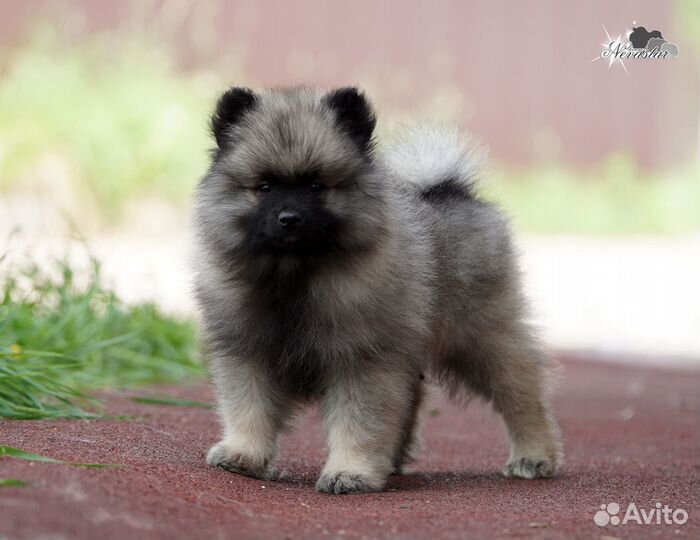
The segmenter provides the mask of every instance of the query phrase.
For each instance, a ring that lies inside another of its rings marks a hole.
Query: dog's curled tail
[[[422,124],[402,130],[386,147],[384,153],[385,162],[399,180],[414,187],[425,200],[437,201],[449,198],[473,197],[478,170],[485,157],[485,151],[477,145],[467,136],[462,134],[455,128],[430,124]]]

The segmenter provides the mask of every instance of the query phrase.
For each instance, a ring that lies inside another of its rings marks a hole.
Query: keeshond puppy
[[[549,362],[526,320],[527,313],[507,220],[496,207],[480,199],[475,191],[476,156],[455,132],[433,128],[409,130],[397,143],[379,152],[374,143],[375,115],[367,98],[356,87],[326,91],[304,88],[257,91],[232,87],[219,100],[211,122],[216,145],[210,168],[197,188],[194,220],[196,233],[195,286],[203,321],[204,347],[209,358],[225,434],[208,452],[208,464],[253,477],[268,477],[276,451],[278,435],[304,402],[318,401],[327,434],[329,457],[315,487],[324,493],[339,494],[383,490],[389,474],[400,473],[418,445],[417,425],[426,381],[440,382],[456,395],[478,396],[491,402],[506,424],[512,446],[504,474],[509,477],[546,478],[553,476],[561,455],[560,436],[546,397]]]

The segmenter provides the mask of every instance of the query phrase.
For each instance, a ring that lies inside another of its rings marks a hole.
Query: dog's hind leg
[[[493,408],[503,417],[511,443],[510,459],[502,471],[505,476],[529,479],[552,477],[562,457],[562,446],[558,427],[546,398],[547,376],[544,372],[543,361],[539,353],[534,353],[523,350],[520,357],[508,359],[515,369],[501,373],[499,378],[493,389]]]
[[[457,394],[462,383],[470,394],[476,394],[491,402],[495,411],[500,414],[505,423],[511,444],[510,458],[503,470],[504,476],[531,479],[552,477],[562,457],[562,448],[558,426],[551,411],[547,396],[550,368],[549,361],[524,325],[517,324],[514,331],[504,334],[504,326],[496,332],[485,331],[473,339],[471,345],[449,355],[438,368],[440,378]]]

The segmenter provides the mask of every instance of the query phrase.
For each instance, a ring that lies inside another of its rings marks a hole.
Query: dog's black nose
[[[301,217],[299,213],[295,211],[289,210],[282,210],[278,216],[278,220],[281,226],[287,228],[291,228],[297,225],[301,222]]]

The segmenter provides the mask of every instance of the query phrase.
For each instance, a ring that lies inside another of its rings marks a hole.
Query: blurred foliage
[[[214,94],[221,85],[205,74],[183,75],[173,69],[171,54],[143,36],[118,39],[97,35],[81,45],[67,43],[48,29],[37,33],[30,46],[17,50],[7,61],[0,80],[0,186],[4,191],[25,182],[34,182],[38,176],[64,171],[80,193],[102,210],[108,220],[115,220],[124,201],[134,196],[152,193],[180,201],[205,169],[209,143],[207,118]],[[42,167],[48,160],[51,166]],[[43,183],[52,184],[50,178]]]
[[[173,54],[162,41],[144,31],[84,36],[74,42],[47,26],[37,31],[29,44],[9,54],[0,65],[0,192],[26,188],[58,201],[72,201],[66,211],[81,225],[80,212],[99,216],[100,225],[120,224],[126,204],[136,198],[154,196],[184,209],[194,185],[206,168],[211,142],[208,135],[208,116],[217,94],[226,83],[211,72],[177,70]],[[600,234],[641,233],[674,233],[691,231],[700,227],[698,167],[652,175],[639,169],[626,156],[612,156],[605,165],[582,171],[551,165],[511,171],[497,166],[485,185],[488,196],[502,203],[514,215],[517,226],[526,232]],[[689,24],[697,24],[696,7],[687,7]],[[235,69],[237,84],[251,84]]]
[[[696,0],[678,0],[675,4],[674,14],[677,25],[685,37],[693,46],[690,51],[682,51],[685,53],[695,54],[696,58],[700,56],[700,1]]]
[[[89,271],[78,275],[66,261],[58,261],[53,265],[37,266],[30,263],[18,268],[1,268],[4,282],[0,288],[0,418],[26,419],[72,417],[92,417],[97,402],[84,392],[89,389],[184,381],[202,376],[204,368],[198,363],[194,326],[189,322],[164,315],[154,304],[125,305],[113,293],[102,286],[98,264],[94,260]]]
[[[640,169],[626,155],[612,155],[603,165],[583,171],[549,165],[521,170],[498,169],[484,181],[484,193],[488,199],[498,202],[512,215],[517,228],[533,233],[601,234],[671,234],[695,231],[700,227],[700,167],[690,164],[675,171],[651,174]]]

